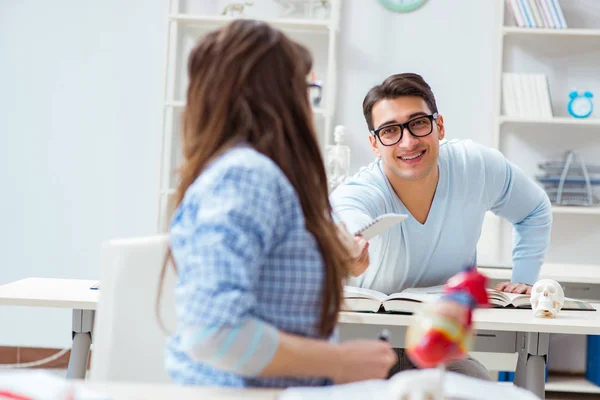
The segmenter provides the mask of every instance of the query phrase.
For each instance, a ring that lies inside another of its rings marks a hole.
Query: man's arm
[[[369,252],[370,244],[360,237],[351,238],[351,232],[355,232],[375,219],[380,213],[377,212],[378,206],[368,188],[362,185],[352,184],[345,184],[337,188],[330,196],[330,201],[332,205],[334,218],[340,227],[340,235],[344,243],[351,249],[351,254],[356,258],[349,269],[352,277],[357,277],[363,274],[369,266],[370,260]],[[377,248],[377,241],[375,237],[373,243]]]
[[[483,149],[485,167],[486,191],[489,195],[490,209],[494,214],[504,218],[513,224],[514,230],[513,266],[512,285],[508,285],[508,289],[515,289],[517,283],[533,285],[538,278],[540,268],[550,244],[550,238],[552,222],[552,210],[548,196],[538,184],[526,176],[522,170],[507,160],[499,151],[490,149]],[[518,291],[525,292],[521,286]],[[505,286],[503,290],[508,291]]]

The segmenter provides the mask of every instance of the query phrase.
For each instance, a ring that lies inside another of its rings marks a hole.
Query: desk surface
[[[89,310],[95,310],[98,301],[99,291],[89,289],[98,281],[94,280],[60,279],[40,278],[27,278],[14,282],[0,286],[0,305],[26,306],[47,307],[76,309]]]
[[[556,280],[561,283],[577,283],[600,284],[600,265],[572,264],[554,264],[548,263],[542,265],[540,272],[540,279],[544,278]],[[512,275],[512,268],[508,267],[494,266],[481,266],[477,269],[490,279],[505,280],[510,280]]]
[[[561,311],[555,319],[535,318],[531,310],[503,309],[481,309],[475,311],[473,320],[475,329],[486,330],[522,332],[557,333],[570,334],[586,334],[600,335],[600,311]],[[339,322],[346,324],[366,324],[395,326],[408,326],[414,318],[410,315],[375,313],[340,312]],[[596,310],[600,310],[600,304],[592,304]]]
[[[180,386],[173,384],[118,383],[114,382],[98,382],[89,381],[77,383],[95,394],[104,395],[111,400],[159,400],[167,399],[190,400],[196,400],[200,399],[207,400],[236,400],[241,398],[249,400],[275,400],[281,390],[265,389],[232,389]]]
[[[92,310],[96,309],[100,291],[88,289],[98,281],[90,280],[35,278],[29,278],[0,286],[0,305],[34,306]],[[488,330],[529,332],[600,335],[600,311],[565,311],[561,311],[556,319],[534,318],[531,310],[499,309],[482,309],[476,311],[474,315],[475,329]],[[340,323],[408,326],[411,322],[413,317],[409,315],[342,312],[340,316]],[[600,310],[600,304],[593,304],[596,309]]]

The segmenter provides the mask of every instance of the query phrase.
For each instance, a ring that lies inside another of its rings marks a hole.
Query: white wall
[[[470,138],[485,145],[492,145],[492,133],[494,60],[498,47],[496,32],[496,2],[476,0],[461,0],[449,1],[431,0],[415,12],[403,14],[388,11],[376,1],[352,0],[343,0],[342,11],[342,25],[340,38],[339,83],[337,106],[337,123],[346,125],[350,136],[349,143],[352,150],[352,171],[374,160],[368,145],[368,131],[362,112],[362,101],[369,89],[393,73],[414,72],[421,74],[433,89],[439,110],[445,119],[448,138]]]
[[[0,132],[4,143],[0,148],[0,178],[5,189],[1,205],[3,220],[1,237],[5,268],[0,269],[0,284],[30,276],[96,279],[100,241],[113,237],[151,234],[156,222],[161,101],[166,1],[156,0],[85,2],[74,0],[46,1],[0,1]],[[421,73],[432,86],[448,128],[448,137],[469,137],[485,144],[491,144],[492,88],[494,41],[492,4],[478,0],[432,1],[416,12],[405,14],[390,13],[377,3],[360,0],[343,0],[342,33],[340,37],[339,88],[337,122],[347,125],[352,135],[353,170],[371,161],[361,107],[362,100],[368,89],[392,73],[412,71]],[[0,311],[0,345],[63,346],[69,345],[69,311],[3,307]]]
[[[2,251],[1,284],[30,276],[97,279],[99,272],[99,251],[101,241],[115,237],[152,234],[156,226],[160,124],[166,2],[161,0],[114,0],[92,1],[68,0],[0,1],[0,180],[2,187],[0,240]],[[0,307],[0,345],[49,346],[67,346],[69,342],[70,313],[66,311],[5,307]]]

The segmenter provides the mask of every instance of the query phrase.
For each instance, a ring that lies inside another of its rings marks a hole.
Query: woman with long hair
[[[310,52],[265,23],[251,20],[237,20],[203,37],[189,56],[187,102],[184,115],[183,146],[184,162],[180,169],[175,212],[172,218],[170,232],[170,255],[178,273],[176,288],[177,329],[167,342],[166,366],[174,381],[185,384],[229,386],[235,387],[258,386],[278,387],[320,385],[386,377],[397,356],[388,344],[377,340],[336,343],[335,329],[342,299],[342,285],[351,256],[332,217],[325,171],[313,126],[306,81],[312,66]]]

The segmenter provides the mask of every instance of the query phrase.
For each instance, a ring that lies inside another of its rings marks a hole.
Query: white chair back
[[[166,336],[160,326],[155,310],[161,268],[168,248],[168,235],[115,240],[104,243],[102,250],[100,297],[94,324],[90,379],[106,381],[167,382],[169,378],[164,368],[164,343]],[[174,288],[176,275],[170,264],[163,285],[161,300],[161,318],[169,333],[175,329]]]

